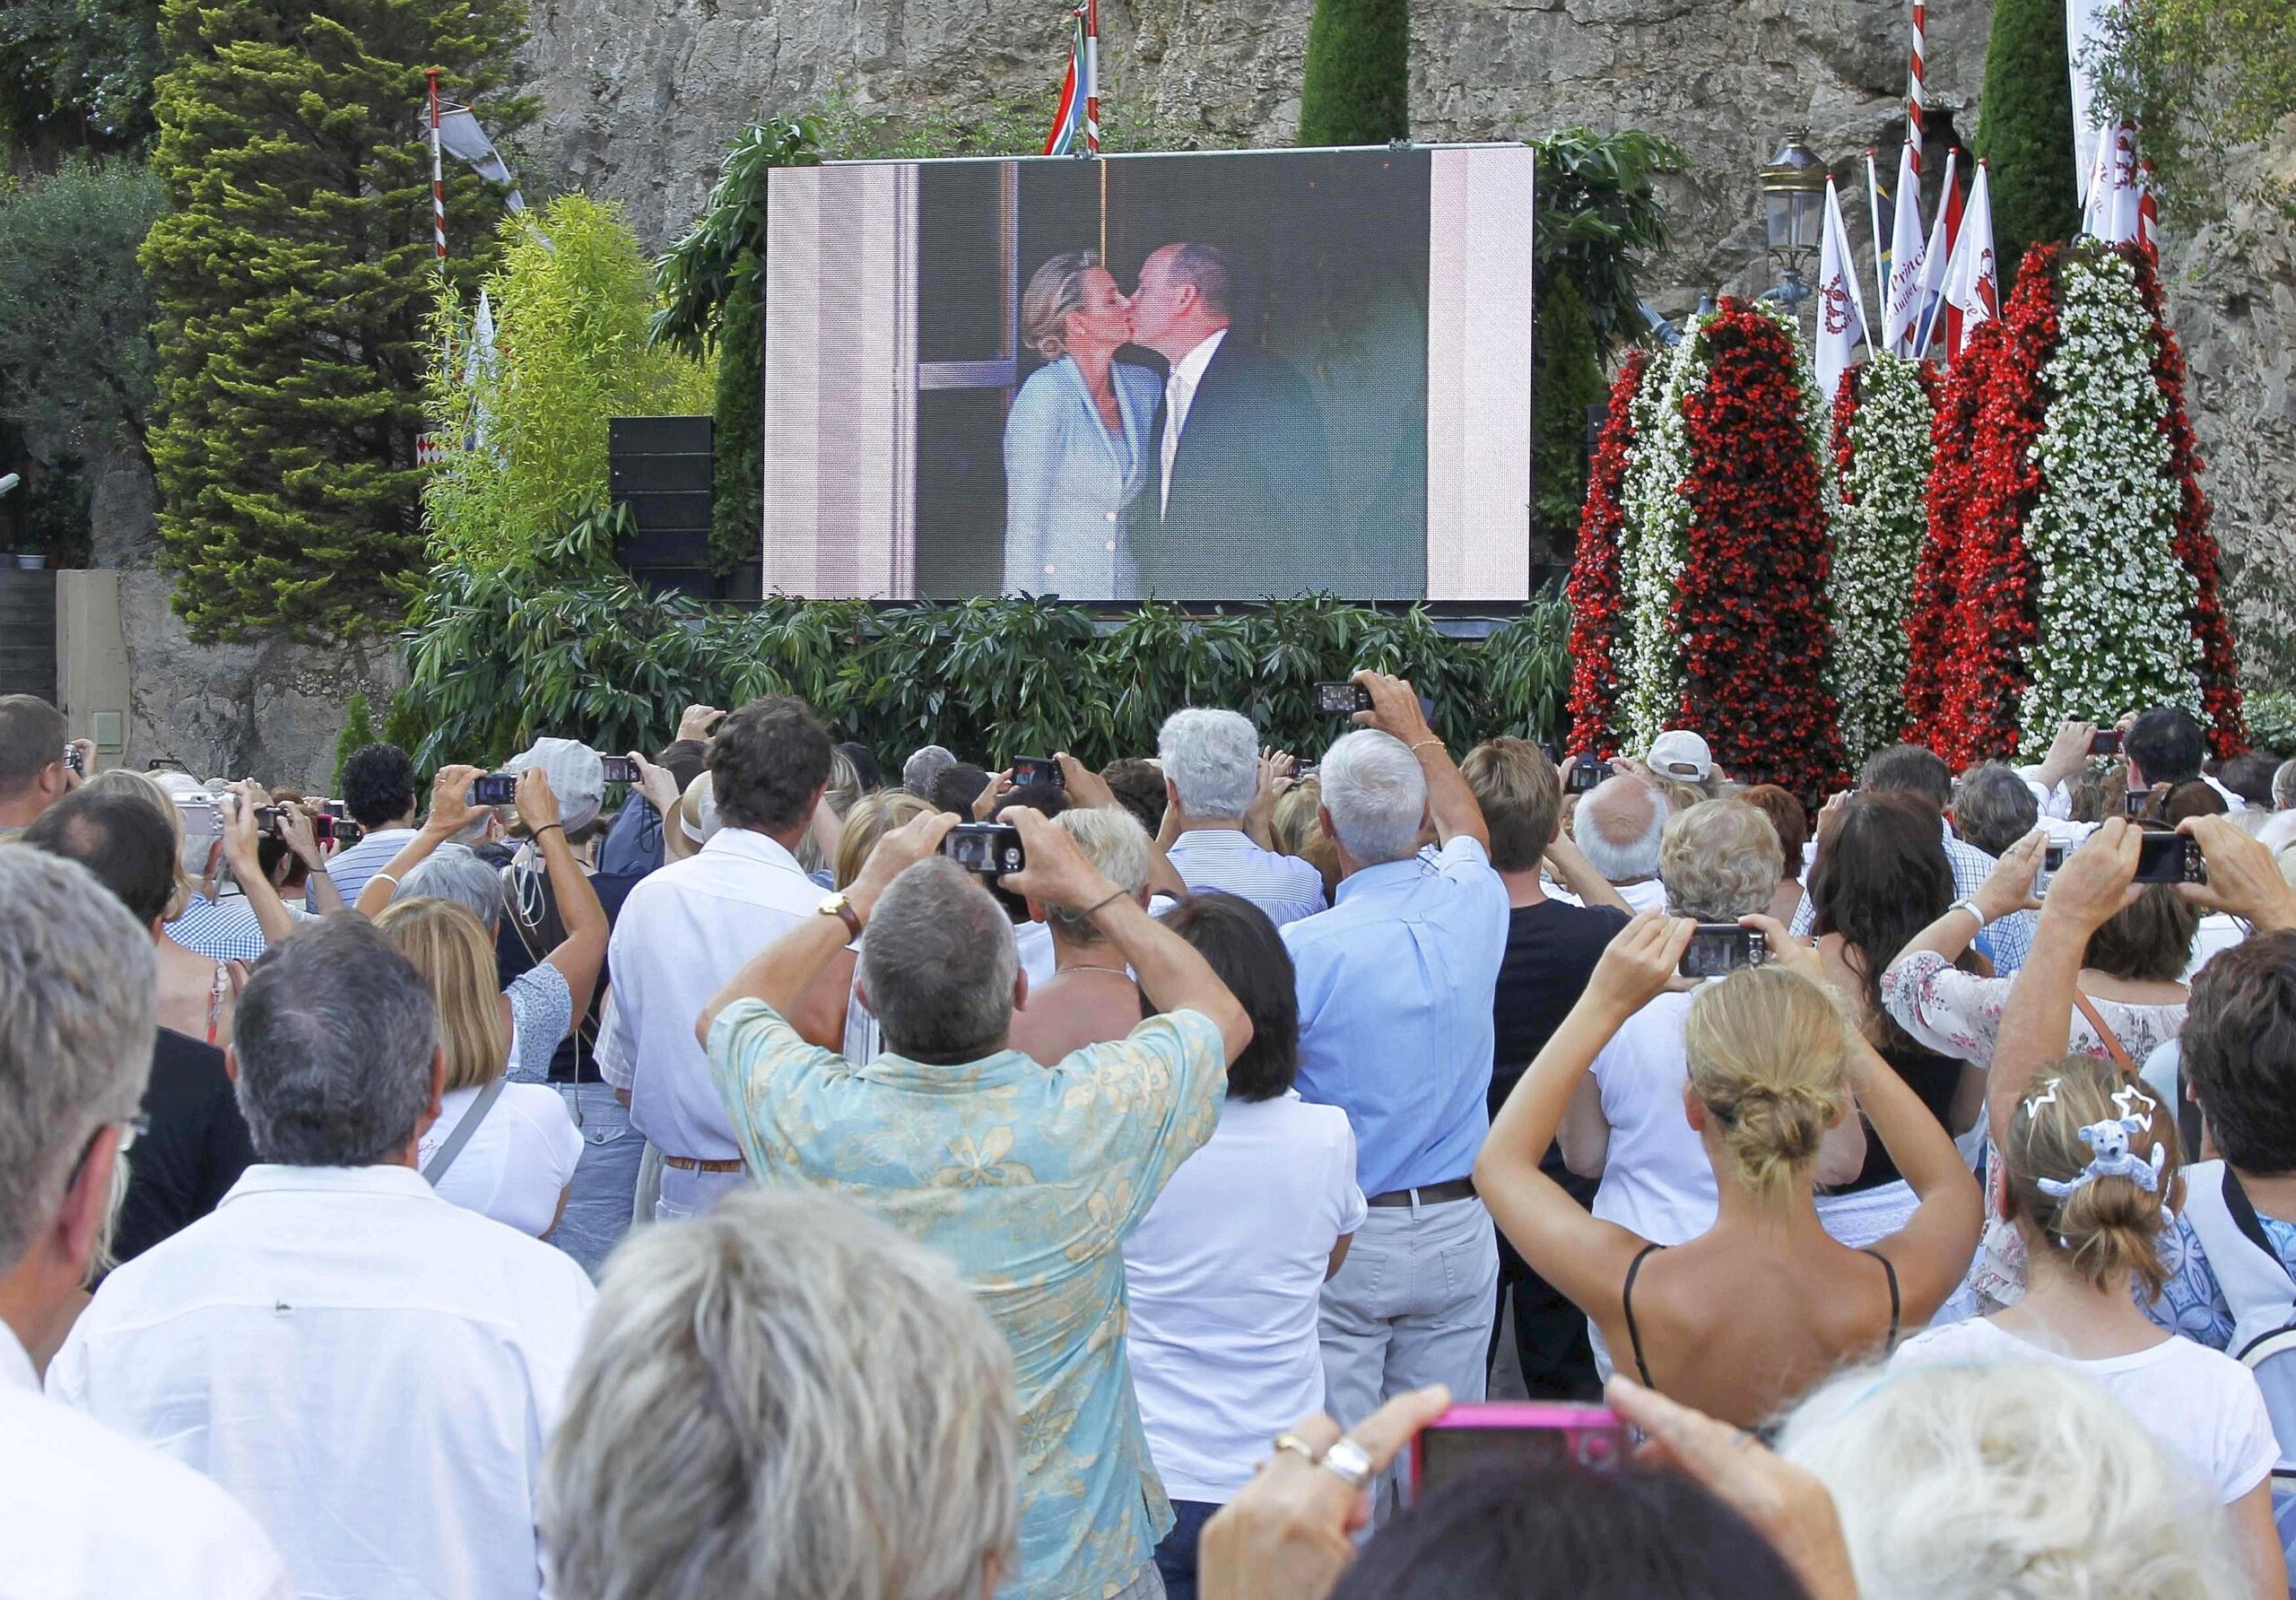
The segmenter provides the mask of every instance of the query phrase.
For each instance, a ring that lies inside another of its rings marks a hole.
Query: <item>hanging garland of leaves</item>
[[[2213,752],[2223,760],[2250,746],[2234,643],[2220,591],[2220,551],[2209,526],[2211,506],[2198,479],[2203,466],[2185,404],[2186,363],[2179,344],[2166,320],[2164,297],[2154,257],[2143,249],[2126,251],[2151,331],[2152,376],[2158,387],[2178,502],[2172,548],[2195,585],[2191,629],[2198,648],[2197,671],[2203,711]]]
[[[1683,694],[1669,720],[1704,732],[1720,765],[1743,781],[1779,783],[1813,807],[1844,778],[1834,700],[1822,690],[1830,636],[1825,603],[1829,562],[1822,474],[1812,439],[1823,437],[1796,330],[1765,307],[1727,299],[1700,332],[1707,362],[1703,382],[1686,390],[1681,412],[1691,465],[1683,494],[1690,506],[1684,563],[1670,613],[1681,652]]]
[[[1571,619],[1569,646],[1571,665],[1568,752],[1614,755],[1618,746],[1612,733],[1620,685],[1617,659],[1622,593],[1621,553],[1623,512],[1621,499],[1634,449],[1633,405],[1650,362],[1649,352],[1639,347],[1629,351],[1611,387],[1607,416],[1588,474],[1588,483],[1567,592]]]
[[[1916,566],[1922,553],[1935,417],[1935,370],[1926,362],[1886,354],[1875,356],[1848,374],[1837,396],[1831,436],[1832,576],[1829,589],[1832,646],[1828,681],[1837,700],[1843,750],[1854,761],[1899,739],[1907,723],[1906,689]]]

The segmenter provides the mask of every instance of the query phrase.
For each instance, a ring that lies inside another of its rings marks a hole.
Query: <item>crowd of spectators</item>
[[[619,771],[573,736],[422,777],[394,745],[352,752],[330,798],[164,763],[109,772],[44,701],[0,697],[0,1595],[902,1600],[1563,1596],[2266,1596],[2295,1592],[2296,1036],[2296,761],[2207,761],[2198,722],[2176,707],[2063,728],[2040,761],[1949,766],[1916,743],[1882,749],[1824,805],[1731,776],[1694,731],[1603,759],[1498,735],[1454,757],[1406,681],[1359,673],[1370,705],[1303,762],[1225,708],[1175,708],[1155,749],[1094,770],[1062,751],[1006,764],[843,743],[797,699],[688,708],[670,744]],[[1508,1417],[1475,1407],[1509,1397],[1576,1408]]]

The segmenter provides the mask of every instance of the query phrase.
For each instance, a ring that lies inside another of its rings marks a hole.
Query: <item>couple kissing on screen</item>
[[[1060,594],[1081,599],[1260,597],[1317,587],[1313,543],[1326,535],[1332,514],[1329,465],[1321,415],[1301,376],[1231,326],[1237,287],[1230,257],[1212,245],[1179,241],[1148,255],[1128,297],[1094,251],[1069,251],[1048,259],[1030,279],[1021,306],[1022,342],[1048,361],[1022,383],[1009,409],[1003,441],[1007,502],[1004,590]],[[1169,376],[1117,355],[1127,344],[1163,357]]]

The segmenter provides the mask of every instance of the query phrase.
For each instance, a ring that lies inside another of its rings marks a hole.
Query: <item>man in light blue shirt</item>
[[[1492,999],[1510,925],[1508,891],[1490,864],[1487,830],[1471,790],[1428,726],[1408,682],[1361,672],[1374,704],[1323,761],[1321,822],[1338,847],[1342,876],[1334,908],[1282,930],[1296,965],[1300,1027],[1297,1088],[1304,1099],[1345,1109],[1358,1142],[1358,1181],[1371,1208],[1340,1272],[1324,1288],[1320,1326],[1328,1412],[1350,1426],[1402,1391],[1440,1381],[1462,1402],[1483,1398],[1498,1265],[1494,1228],[1470,1180],[1474,1160],[1488,1130],[1486,1101],[1493,1048]],[[1417,856],[1422,829],[1431,818],[1439,848],[1430,859]]]
[[[1234,711],[1187,708],[1169,717],[1159,735],[1159,758],[1164,773],[1168,801],[1164,830],[1170,863],[1192,891],[1224,891],[1256,903],[1279,927],[1327,909],[1321,876],[1312,863],[1261,848],[1246,830],[1246,820],[1259,796],[1259,749],[1257,732],[1250,721]]]

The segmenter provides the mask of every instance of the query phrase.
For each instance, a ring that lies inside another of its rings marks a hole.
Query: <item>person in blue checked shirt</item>
[[[1370,1208],[1344,1266],[1324,1289],[1320,1325],[1328,1411],[1345,1426],[1367,1417],[1385,1399],[1433,1383],[1446,1384],[1458,1401],[1483,1400],[1499,1261],[1493,1225],[1471,1181],[1472,1165],[1488,1129],[1486,1100],[1493,1048],[1492,998],[1509,927],[1509,893],[1489,860],[1487,827],[1469,787],[1426,721],[1411,683],[1368,671],[1355,674],[1374,701],[1322,761],[1320,822],[1337,847],[1342,875],[1333,908],[1281,930],[1296,964],[1300,1022],[1299,1093],[1346,1111],[1358,1142],[1358,1181]],[[1438,848],[1422,856],[1422,831],[1431,823]]]
[[[954,817],[920,816],[880,841],[859,879],[750,960],[702,1012],[697,1028],[750,1171],[760,1183],[822,1187],[861,1204],[913,1239],[946,1255],[1012,1346],[1019,1389],[1021,1497],[1018,1570],[1001,1574],[1003,1600],[1158,1600],[1164,1591],[1152,1554],[1174,1519],[1146,1448],[1128,1364],[1124,1243],[1180,1163],[1210,1138],[1226,1091],[1226,1069],[1251,1040],[1250,1020],[1204,958],[1092,865],[1066,831],[1030,807],[1009,807],[999,820],[1021,830],[1026,867],[1001,880],[1005,890],[1087,916],[1158,1011],[1122,1039],[1083,1048],[1048,1067],[1008,1046],[1013,1012],[1027,995],[1008,918],[978,879],[936,852]],[[857,987],[881,1026],[885,1050],[864,1066],[805,1041],[786,1020],[814,980],[864,926]]]

